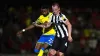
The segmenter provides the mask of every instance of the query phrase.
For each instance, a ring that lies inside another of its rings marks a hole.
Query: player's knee
[[[64,56],[64,53],[60,52],[59,51],[59,56]]]
[[[41,43],[36,43],[35,49],[40,49],[41,45]]]
[[[50,45],[46,43],[42,46],[45,48],[45,49]]]
[[[49,51],[51,55],[55,55],[56,53],[57,52],[53,49],[52,49]]]
[[[37,53],[40,51],[38,49],[34,49],[34,52]]]

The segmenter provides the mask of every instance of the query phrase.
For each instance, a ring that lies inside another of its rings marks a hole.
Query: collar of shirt
[[[59,16],[62,17],[62,13],[59,13]],[[54,12],[53,15],[55,15]]]

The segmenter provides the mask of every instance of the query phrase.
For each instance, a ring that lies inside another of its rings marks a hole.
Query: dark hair
[[[52,6],[56,6],[60,7],[59,3],[56,3],[56,2],[52,4]]]
[[[49,6],[45,5],[43,5],[42,4],[41,9],[49,9]]]

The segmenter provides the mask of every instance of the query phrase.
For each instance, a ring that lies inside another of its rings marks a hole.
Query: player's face
[[[53,13],[57,14],[60,10],[61,9],[57,6],[52,6],[52,9]]]
[[[43,15],[47,15],[49,11],[48,9],[41,9],[41,11]]]

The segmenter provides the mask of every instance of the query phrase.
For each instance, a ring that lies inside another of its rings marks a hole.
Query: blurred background
[[[21,54],[32,54],[32,52],[34,48],[36,42],[41,34],[41,28],[35,28],[27,31],[21,36],[17,36],[16,33],[20,30],[27,27],[39,17],[40,13],[40,7],[42,4],[46,4],[50,6],[55,1],[53,0],[42,0],[24,1],[17,1],[13,0],[15,1],[7,1],[5,2],[1,1],[0,10],[0,54],[8,54],[5,56],[12,54],[16,55]],[[71,23],[73,27],[72,36],[74,41],[69,45],[68,52],[65,52],[69,55],[67,56],[75,56],[73,55],[82,56],[100,56],[100,24],[100,7],[99,9],[100,2],[97,0],[85,1],[83,0],[79,1],[81,0],[74,1],[76,0],[62,0],[60,1],[54,0],[60,3],[62,12],[64,13]]]

